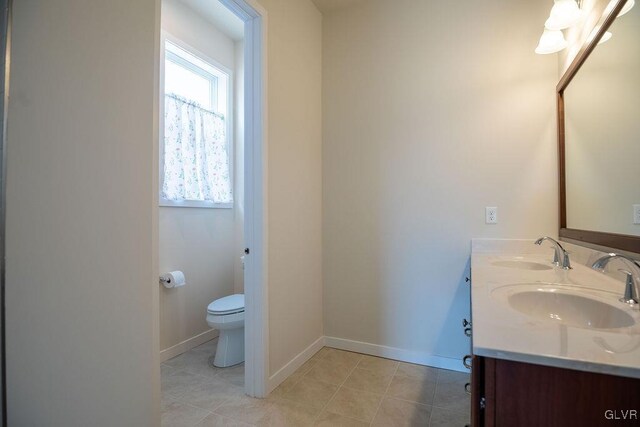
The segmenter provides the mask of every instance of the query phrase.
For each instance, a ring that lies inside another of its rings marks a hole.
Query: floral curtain
[[[165,199],[175,201],[208,201],[216,203],[231,203],[233,199],[229,169],[230,159],[228,146],[225,133],[226,126],[224,117],[183,98],[168,93],[165,97],[164,172],[162,194]]]

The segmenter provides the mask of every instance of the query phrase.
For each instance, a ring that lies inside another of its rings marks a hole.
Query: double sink
[[[602,330],[613,330],[638,326],[638,320],[640,316],[634,315],[634,308],[627,304],[620,302],[618,293],[611,292],[600,289],[561,283],[537,282],[526,282],[505,285],[494,288],[490,293],[493,298],[515,310],[534,319],[580,328]],[[492,266],[514,269],[533,271],[552,270],[553,266],[537,262],[524,260],[503,259],[491,262]],[[636,305],[635,312],[639,311]]]

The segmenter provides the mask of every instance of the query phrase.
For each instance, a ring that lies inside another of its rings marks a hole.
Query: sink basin
[[[526,270],[550,270],[553,268],[551,265],[547,265],[535,262],[518,260],[503,260],[499,261],[495,261],[490,264],[501,267],[517,269]]]
[[[569,285],[561,285],[533,283],[506,286],[493,291],[498,292],[496,296],[502,299],[512,308],[524,314],[537,319],[585,329],[616,329],[634,326],[636,323],[633,317],[625,310],[626,306],[622,305],[618,307],[614,305],[617,301],[610,293],[591,290],[585,291]],[[605,298],[614,300],[611,304],[600,300]]]

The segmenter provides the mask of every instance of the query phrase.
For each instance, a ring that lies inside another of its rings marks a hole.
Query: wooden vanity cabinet
[[[640,380],[636,379],[532,364],[477,356],[472,358],[472,411],[471,418],[473,427],[529,427],[609,426],[614,425],[640,425]]]

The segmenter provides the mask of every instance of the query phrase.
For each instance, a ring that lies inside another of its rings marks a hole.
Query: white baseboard
[[[322,336],[295,357],[288,363],[269,378],[267,386],[267,395],[281,383],[292,374],[325,345],[325,337]]]
[[[210,329],[200,334],[190,338],[175,345],[166,349],[160,351],[160,361],[163,362],[174,357],[179,355],[189,350],[215,338],[219,336],[219,331],[214,329]]]
[[[464,367],[461,359],[457,359],[433,355],[426,353],[407,350],[374,344],[333,337],[325,337],[325,346],[345,350],[401,361],[429,366],[443,369],[452,370],[468,373],[470,371]]]

